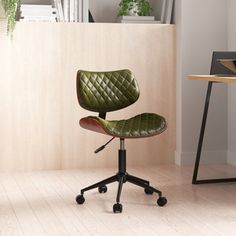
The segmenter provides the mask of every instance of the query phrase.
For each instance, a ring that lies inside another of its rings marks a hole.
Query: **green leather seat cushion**
[[[124,138],[139,138],[151,136],[159,134],[166,129],[166,123],[165,118],[159,115],[151,113],[143,113],[133,117],[129,119],[123,120],[105,120],[99,117],[91,116],[80,119],[80,125],[84,128],[101,133],[107,134],[112,136]]]

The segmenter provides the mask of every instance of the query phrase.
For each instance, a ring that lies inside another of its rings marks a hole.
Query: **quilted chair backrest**
[[[139,97],[139,90],[137,82],[130,70],[123,70],[104,72],[93,72],[89,71],[79,70],[77,74],[77,94],[79,103],[84,109],[96,112],[108,112],[118,110],[126,107],[134,103]]]

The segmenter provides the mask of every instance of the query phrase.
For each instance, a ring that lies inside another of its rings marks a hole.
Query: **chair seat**
[[[80,122],[81,127],[86,129],[105,134],[116,137],[123,138],[139,138],[152,136],[162,133],[166,128],[166,122],[163,117],[156,114],[150,113],[143,113],[133,117],[129,119],[123,120],[105,120],[99,117],[91,116],[86,117],[81,119]]]

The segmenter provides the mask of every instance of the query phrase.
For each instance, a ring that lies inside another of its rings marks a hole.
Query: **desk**
[[[209,105],[212,87],[213,82],[214,83],[236,83],[236,77],[220,77],[213,75],[192,75],[188,76],[188,79],[193,80],[209,81],[208,82],[208,86],[205,100],[205,104],[203,113],[202,122],[199,139],[196,157],[195,163],[193,176],[192,180],[192,184],[198,184],[215,183],[232,182],[236,182],[236,178],[227,178],[211,179],[197,180],[197,178],[199,167],[201,155],[203,140],[204,138],[205,128],[208,112]]]

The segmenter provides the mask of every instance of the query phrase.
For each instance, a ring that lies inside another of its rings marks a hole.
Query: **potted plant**
[[[119,5],[119,11],[118,15],[121,16],[150,16],[150,10],[151,12],[150,2],[149,4],[148,0],[121,0],[120,4]]]
[[[5,13],[5,17],[7,21],[7,33],[10,34],[12,33],[15,27],[16,21],[16,15],[19,4],[19,0],[0,0],[0,5],[1,3]]]

